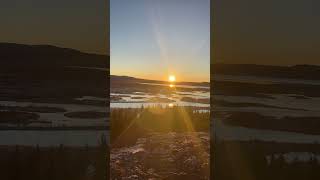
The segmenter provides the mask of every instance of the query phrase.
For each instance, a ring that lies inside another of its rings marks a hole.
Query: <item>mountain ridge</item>
[[[218,75],[224,75],[247,76],[269,77],[276,78],[291,78],[295,79],[316,80],[320,80],[320,65],[299,64],[290,66],[280,66],[268,65],[246,64],[229,64],[217,63],[211,65],[211,76]]]
[[[78,50],[67,48],[59,47],[51,45],[30,45],[11,43],[0,43],[0,66],[5,68],[9,67],[12,68],[24,66],[25,67],[38,67],[42,68],[49,67],[79,66],[96,67],[100,67],[104,68],[109,67],[109,56],[107,55],[95,54],[82,52]]]

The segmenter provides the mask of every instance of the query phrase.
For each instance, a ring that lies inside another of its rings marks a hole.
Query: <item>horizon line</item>
[[[110,74],[110,76],[114,76],[127,77],[138,79],[144,80],[155,81],[167,82],[169,81],[157,79],[147,79],[139,77],[127,75],[122,75]],[[209,81],[175,81],[175,83],[210,83],[210,79]]]

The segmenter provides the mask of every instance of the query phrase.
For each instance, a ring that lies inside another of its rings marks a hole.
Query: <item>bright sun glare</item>
[[[176,77],[174,75],[170,75],[169,78],[169,82],[175,82],[176,81]]]

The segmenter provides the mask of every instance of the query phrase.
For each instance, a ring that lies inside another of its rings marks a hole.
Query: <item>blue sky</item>
[[[166,80],[169,74],[175,74],[178,81],[209,81],[210,65],[210,57],[209,53],[210,43],[210,0],[114,0],[110,0],[110,19],[111,60],[111,74],[118,75],[125,75],[150,79]]]

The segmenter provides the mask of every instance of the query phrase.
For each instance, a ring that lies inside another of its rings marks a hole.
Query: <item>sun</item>
[[[175,82],[176,81],[176,77],[173,75],[169,75],[169,82]]]

